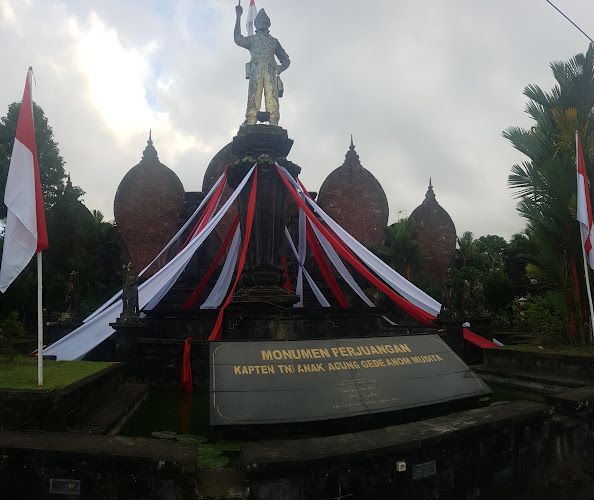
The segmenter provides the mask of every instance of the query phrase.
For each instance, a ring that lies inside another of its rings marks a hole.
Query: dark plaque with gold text
[[[492,392],[441,339],[437,334],[408,336],[295,341],[246,342],[211,342],[210,347],[211,381],[210,425],[259,424],[333,419],[416,407],[489,394]]]

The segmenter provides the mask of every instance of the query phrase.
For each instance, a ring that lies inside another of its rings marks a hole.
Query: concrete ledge
[[[81,434],[71,434],[40,432],[0,432],[0,455],[25,454],[32,457],[41,458],[61,454],[67,454],[85,456],[85,460],[98,461],[126,461],[133,458],[137,463],[142,461],[145,466],[164,472],[196,473],[196,446],[192,444],[183,444],[176,441],[170,441],[147,438],[132,438],[119,436],[111,437]]]
[[[60,431],[81,426],[85,417],[100,404],[118,391],[124,383],[125,377],[125,368],[123,364],[116,363],[104,369],[61,389],[53,390],[22,390],[0,389],[0,429],[30,429],[49,431]]]
[[[484,349],[485,361],[483,365],[487,368],[501,371],[530,372],[546,378],[550,375],[554,377],[566,377],[584,381],[594,381],[594,357],[563,355],[535,352],[516,351],[496,348],[498,349]]]
[[[561,377],[546,373],[542,374],[537,372],[526,372],[506,370],[491,368],[484,365],[475,365],[470,367],[480,378],[488,383],[491,382],[517,387],[525,388],[541,392],[553,392],[566,391],[569,389],[576,389],[592,382],[579,380],[572,378]]]
[[[594,387],[590,386],[586,386],[561,393],[547,395],[545,399],[547,403],[555,407],[556,412],[564,415],[586,419],[591,415],[594,410],[593,406],[594,400]]]
[[[488,407],[465,411],[417,422],[361,432],[318,438],[262,443],[251,442],[241,445],[241,457],[245,478],[276,478],[301,475],[327,467],[335,467],[370,459],[382,459],[388,456],[403,456],[412,451],[439,448],[455,441],[460,441],[483,434],[488,436],[505,427],[519,423],[532,423],[548,420],[555,411],[552,407],[538,403],[526,401],[516,401],[509,403],[492,405]]]
[[[80,483],[80,498],[157,498],[178,499],[193,498],[196,485],[196,445],[145,438],[109,437],[96,435],[35,432],[0,432],[0,482],[3,486],[3,498],[54,498],[48,492],[50,480],[58,478]]]

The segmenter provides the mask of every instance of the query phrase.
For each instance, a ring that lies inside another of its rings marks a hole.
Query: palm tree
[[[387,238],[386,245],[381,247],[376,247],[374,250],[377,255],[389,265],[408,280],[411,281],[414,275],[418,270],[423,258],[422,252],[419,244],[414,237],[414,230],[411,218],[404,218],[387,227]]]
[[[475,256],[477,248],[474,238],[473,232],[469,231],[465,231],[462,235],[462,237],[457,237],[457,241],[459,249],[460,256],[462,259],[462,267],[466,267],[467,260],[473,259]]]
[[[550,67],[557,82],[549,94],[535,85],[528,85],[523,92],[528,98],[527,111],[535,123],[528,131],[519,127],[510,127],[502,133],[515,148],[527,156],[529,160],[513,166],[507,183],[515,192],[515,196],[519,201],[517,209],[527,221],[527,233],[530,239],[527,270],[542,283],[562,291],[571,321],[579,334],[578,341],[583,343],[587,329],[580,319],[584,317],[583,306],[585,302],[583,287],[579,287],[577,277],[583,275],[578,224],[575,220],[576,199],[575,146],[575,130],[580,131],[588,175],[593,180],[591,156],[594,144],[594,133],[590,125],[594,107],[594,43],[585,54],[578,54],[567,62],[553,62]]]

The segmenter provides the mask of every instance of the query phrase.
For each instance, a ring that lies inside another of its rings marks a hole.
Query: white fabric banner
[[[4,202],[7,207],[7,213],[1,266],[0,271],[0,291],[5,292],[8,287],[28,264],[36,251],[37,245],[37,228],[34,161],[33,154],[28,148],[15,138],[7,179]]]
[[[174,282],[173,277],[180,275],[195,252],[203,243],[219,222],[245,186],[254,170],[255,165],[248,173],[220,210],[193,239],[189,242],[187,246],[160,270],[139,287],[139,306],[141,310],[157,295],[163,296],[170,289]],[[82,358],[91,350],[113,334],[114,330],[108,325],[116,321],[122,311],[122,303],[121,298],[78,328],[47,348],[44,352],[49,355],[56,355],[58,360],[77,360]]]
[[[308,217],[308,222],[311,226],[322,247],[329,259],[345,281],[358,296],[370,307],[376,307],[373,303],[366,295],[346,268],[338,255],[331,245],[313,223],[312,224]]]
[[[257,9],[255,4],[255,0],[250,0],[247,13],[246,20],[246,28],[248,36],[254,35],[254,21],[257,14]]]
[[[299,212],[298,231],[299,229],[299,239],[298,243],[299,247],[298,255],[296,256],[299,266],[296,287],[296,294],[299,298],[299,302],[293,305],[293,307],[298,308],[303,307],[303,273],[306,254],[306,232],[306,219],[304,211],[300,208],[298,208]]]
[[[200,309],[214,309],[218,308],[226,297],[234,272],[241,243],[241,234],[240,225],[238,225],[235,232],[231,245],[222,270],[211,292],[204,303],[200,307]]]
[[[160,258],[164,253],[168,251],[171,247],[180,237],[185,231],[208,202],[221,182],[225,174],[222,174],[202,201],[198,207],[178,232],[151,262],[151,263],[140,272],[138,276],[142,276],[150,266]],[[122,296],[122,290],[121,290],[85,319],[83,321],[84,324],[102,312]]]
[[[299,263],[301,269],[302,269],[307,281],[315,295],[318,301],[322,307],[330,307],[329,303],[313,280],[310,275],[307,271],[304,266],[300,261],[300,258],[287,228],[285,226],[285,234],[295,257]]]
[[[319,214],[322,219],[328,226],[366,266],[373,271],[395,291],[407,300],[421,309],[430,314],[437,316],[441,309],[441,304],[404,278],[361,244],[331,218],[310,198],[306,196],[306,200],[310,205],[315,213]],[[298,193],[303,191],[301,188],[284,167],[277,165],[287,180],[297,189]]]

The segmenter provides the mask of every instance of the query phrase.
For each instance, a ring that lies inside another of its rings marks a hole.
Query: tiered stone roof
[[[160,162],[150,134],[140,163],[129,170],[122,180],[117,190],[114,202],[114,213],[117,227],[128,250],[136,272],[140,272],[173,237],[180,227],[180,216],[184,211],[184,189],[182,183],[173,171]],[[164,258],[161,263],[157,263],[144,275],[149,276],[153,274],[166,262]]]
[[[435,279],[438,284],[443,284],[447,270],[450,266],[454,255],[456,244],[456,229],[453,221],[447,212],[437,201],[430,178],[428,189],[423,202],[409,216],[413,220],[415,237],[419,243],[424,254],[425,258],[421,266],[422,277]]]
[[[367,170],[362,166],[351,137],[351,144],[346,154],[343,165],[331,172],[321,186],[318,198],[318,203],[324,211],[361,243],[368,246],[377,246],[384,242],[389,212],[388,201],[385,193],[379,181]]]

